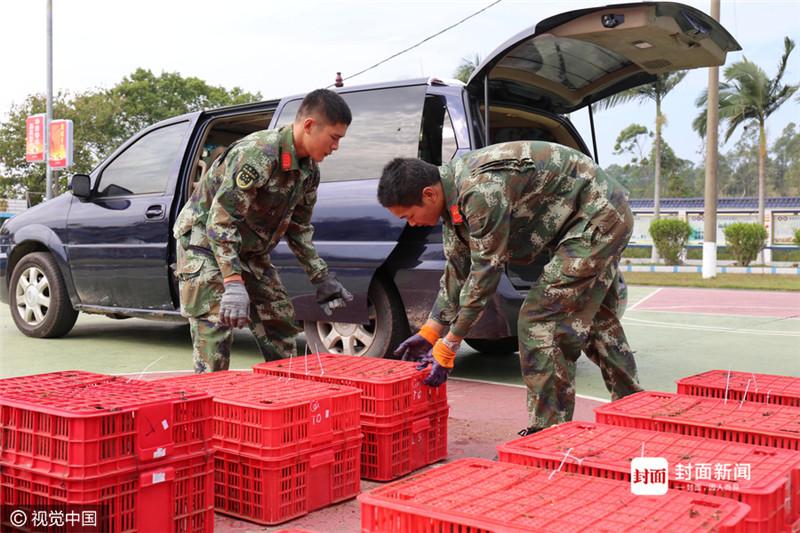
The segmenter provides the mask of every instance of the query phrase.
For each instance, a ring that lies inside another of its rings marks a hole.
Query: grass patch
[[[719,274],[713,279],[703,279],[701,273],[671,273],[649,272],[623,272],[623,276],[627,284],[632,285],[674,286],[685,287],[718,288],[747,289],[785,291],[800,291],[800,275],[760,274]]]
[[[796,248],[794,249],[788,248],[772,248],[772,257],[773,261],[778,261],[795,262],[800,263],[800,249]]]
[[[627,247],[623,252],[622,258],[639,259],[651,259],[651,246],[637,246],[635,247]]]
[[[702,260],[703,251],[702,247],[695,247],[691,248],[687,248],[686,255],[687,260]],[[728,248],[724,247],[717,247],[717,260],[735,260],[733,254]]]

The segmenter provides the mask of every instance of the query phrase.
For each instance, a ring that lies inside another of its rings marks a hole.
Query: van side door
[[[183,116],[170,123],[159,123],[125,144],[92,174],[92,194],[87,200],[73,198],[68,217],[66,246],[73,280],[82,307],[160,310],[174,310],[170,289],[168,254],[171,229],[169,221],[177,181],[194,120]]]

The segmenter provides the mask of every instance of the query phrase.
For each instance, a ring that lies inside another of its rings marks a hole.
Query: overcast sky
[[[435,33],[491,3],[493,0],[347,1],[144,0],[123,2],[118,0],[54,0],[54,91],[76,92],[111,87],[140,66],[157,73],[174,70],[185,76],[196,76],[212,84],[260,92],[266,98],[280,97],[330,85],[339,70],[345,78]],[[506,0],[415,49],[349,81],[348,85],[426,76],[451,77],[462,57],[486,56],[508,38],[544,18],[563,11],[612,3],[589,0],[532,1]],[[21,103],[28,94],[46,91],[46,0],[3,0],[0,41],[2,76],[0,86],[0,118],[5,118],[12,103]],[[800,0],[722,1],[722,22],[743,47],[743,52],[728,55],[728,65],[744,56],[758,63],[770,76],[775,73],[786,34],[800,42]],[[693,101],[708,82],[706,69],[692,71],[664,103],[668,121],[664,136],[680,157],[697,161],[701,141],[690,129],[697,112]],[[630,104],[596,115],[601,165],[625,160],[612,155],[614,140],[620,131],[634,121],[653,128],[655,106]],[[769,139],[774,140],[789,121],[800,122],[800,104],[789,102],[768,121]],[[784,80],[794,83],[800,81],[800,50],[794,50]],[[584,111],[572,117],[589,146],[591,142]],[[707,12],[710,0],[685,1]]]

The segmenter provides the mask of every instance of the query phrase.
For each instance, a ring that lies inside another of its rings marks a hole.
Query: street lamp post
[[[707,140],[705,174],[704,205],[704,233],[702,271],[702,278],[707,279],[716,277],[717,255],[717,245],[716,241],[717,225],[716,217],[717,205],[717,178],[718,154],[719,67],[710,67],[708,79],[707,116]],[[711,16],[719,22],[720,16],[720,0],[711,0]]]
[[[52,64],[53,60],[52,53],[52,0],[47,0],[47,81],[46,112],[44,134],[44,160],[46,172],[46,200],[51,199],[53,195],[52,176],[52,172],[49,164],[50,148],[50,124],[52,120],[52,88],[53,84],[52,77]]]

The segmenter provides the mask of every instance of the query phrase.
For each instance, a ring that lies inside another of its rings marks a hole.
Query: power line
[[[466,21],[489,9],[503,0],[495,0],[495,1],[455,23],[432,35],[405,49],[386,58],[371,66],[343,79],[342,81],[349,80],[379,66],[384,63],[409,51],[442,34],[456,27]],[[335,84],[331,84],[327,88],[331,87]]]

